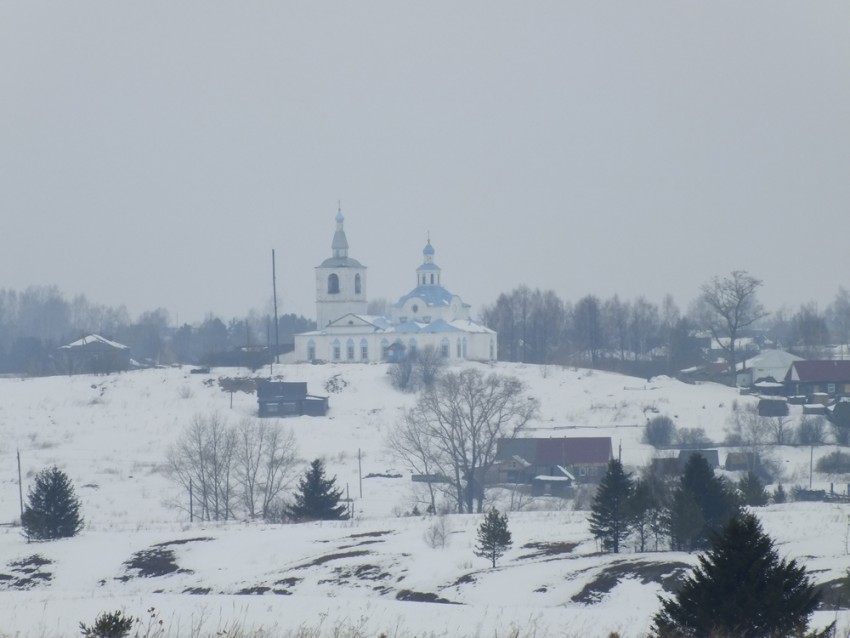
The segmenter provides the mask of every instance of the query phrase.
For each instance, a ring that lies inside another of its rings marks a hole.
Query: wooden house
[[[257,394],[259,409],[257,414],[261,417],[280,417],[306,415],[311,416],[323,416],[327,413],[328,405],[328,397],[316,396],[308,394],[306,382],[259,381],[257,385]]]
[[[496,461],[493,470],[487,478],[487,482],[534,484],[536,477],[542,477],[540,483],[568,482],[589,483],[598,482],[605,475],[609,461],[613,458],[611,437],[564,437],[562,438],[535,438],[499,439],[497,443]],[[558,481],[546,481],[546,477],[557,477]]]
[[[57,360],[61,368],[69,374],[82,373],[105,373],[126,370],[130,367],[130,350],[128,346],[107,339],[97,334],[91,334],[69,344],[57,348]]]
[[[787,395],[805,395],[810,397],[817,393],[825,393],[831,397],[850,395],[850,360],[805,360],[792,363],[784,379]]]

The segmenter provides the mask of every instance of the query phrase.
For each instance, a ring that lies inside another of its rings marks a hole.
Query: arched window
[[[340,341],[336,338],[333,343],[333,359],[336,361],[340,360],[341,356],[341,352]]]
[[[361,357],[360,357],[362,361],[368,361],[368,342],[364,337],[360,342]]]
[[[433,286],[434,282],[434,274],[431,274],[430,277],[430,282]]]
[[[328,279],[328,283],[327,290],[328,294],[337,294],[340,292],[339,281],[339,277],[336,273],[329,275]]]
[[[356,274],[355,277],[355,294],[360,294],[361,292],[361,278],[360,274]]]
[[[316,357],[316,346],[315,341],[311,339],[308,343],[307,350],[307,359],[311,362],[315,361]]]
[[[450,344],[448,338],[444,337],[441,342],[441,347],[440,351],[443,358],[448,358],[450,355]]]
[[[354,342],[351,338],[347,342],[346,356],[347,360],[351,361],[354,360]]]

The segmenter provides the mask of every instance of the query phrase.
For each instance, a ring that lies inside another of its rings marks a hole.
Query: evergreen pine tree
[[[512,543],[512,538],[508,526],[507,514],[500,514],[496,508],[491,508],[486,515],[478,529],[477,543],[474,551],[475,555],[492,561],[492,566],[495,567],[497,559],[501,557]]]
[[[609,463],[607,472],[600,483],[593,501],[590,518],[590,530],[596,538],[601,540],[603,549],[615,553],[619,553],[620,543],[630,534],[631,513],[629,505],[633,490],[633,483],[630,475],[626,474],[619,460],[612,459]]]
[[[76,496],[72,483],[65,473],[54,466],[43,470],[36,475],[34,483],[28,490],[28,501],[21,519],[22,525],[29,539],[38,540],[50,540],[74,536],[83,528],[83,519],[80,512],[80,502]]]
[[[742,501],[745,505],[752,506],[762,506],[768,504],[769,496],[764,485],[754,472],[750,471],[745,476],[741,478],[738,484],[738,490],[740,491]]]
[[[787,500],[787,495],[782,485],[783,484],[779,484],[775,490],[773,494],[773,502],[777,504],[785,503]]]
[[[715,476],[705,457],[700,454],[693,454],[687,462],[678,487],[674,493],[674,503],[684,504],[687,500],[683,493],[689,494],[699,509],[702,519],[702,528],[692,536],[689,545],[679,547],[685,550],[700,549],[708,546],[711,534],[718,532],[728,521],[740,513],[736,494],[729,488],[723,480]],[[682,507],[677,511],[674,506],[669,513],[672,534],[672,527],[682,528],[688,526],[686,522],[676,520],[677,516],[687,512],[689,508]],[[685,541],[684,537],[679,536],[679,541]],[[675,547],[677,539],[672,539]]]
[[[310,468],[299,482],[297,491],[294,495],[295,503],[288,508],[289,516],[298,521],[321,520],[342,520],[347,518],[347,508],[345,504],[339,504],[343,492],[335,485],[336,478],[326,479],[322,460],[316,459],[311,464]]]
[[[691,551],[697,544],[697,539],[703,531],[705,523],[702,511],[693,494],[687,490],[678,489],[674,492],[671,503],[665,517],[665,522],[671,543],[671,549],[679,551]]]
[[[654,617],[653,634],[660,638],[694,638],[706,636],[733,636],[737,638],[781,638],[806,635],[809,615],[817,608],[820,597],[802,567],[798,567],[795,561],[780,559],[769,536],[764,533],[757,519],[751,514],[744,514],[729,521],[720,534],[713,535],[711,548],[699,557],[699,562],[673,599],[662,600],[662,608]],[[819,635],[826,636],[827,629]]]

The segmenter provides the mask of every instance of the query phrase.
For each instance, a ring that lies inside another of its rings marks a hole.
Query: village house
[[[789,396],[796,395],[804,395],[810,399],[818,394],[824,394],[831,398],[850,395],[850,360],[804,360],[792,362],[784,378],[786,392]]]
[[[497,441],[496,463],[486,479],[486,483],[527,484],[534,486],[533,493],[550,493],[554,495],[576,483],[598,483],[605,474],[609,462],[613,457],[611,437],[565,437],[561,438],[531,438],[501,439]]]
[[[129,368],[131,363],[129,347],[96,334],[91,334],[71,343],[59,347],[56,352],[56,359],[60,370],[69,374],[94,373],[107,373],[125,370]]]

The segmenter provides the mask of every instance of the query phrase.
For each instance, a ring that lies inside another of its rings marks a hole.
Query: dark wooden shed
[[[317,396],[308,394],[306,382],[261,381],[257,383],[258,410],[259,417],[280,417],[306,415],[311,416],[325,416],[328,408],[328,397]]]

